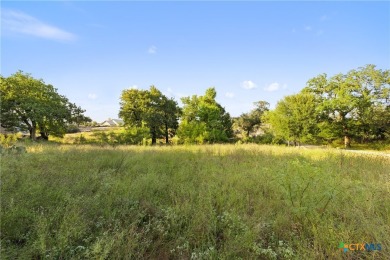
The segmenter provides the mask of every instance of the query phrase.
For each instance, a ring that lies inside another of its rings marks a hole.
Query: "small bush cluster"
[[[17,141],[19,137],[18,134],[0,134],[0,145],[7,148],[15,144]]]

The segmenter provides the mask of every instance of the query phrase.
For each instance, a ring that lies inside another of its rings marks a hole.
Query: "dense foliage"
[[[265,101],[259,101],[254,103],[255,107],[254,109],[247,113],[244,113],[234,120],[234,127],[237,131],[235,132],[241,134],[242,139],[249,140],[250,140],[251,135],[256,135],[256,133],[259,129],[261,126],[263,122],[262,118],[265,112],[269,111],[269,103]]]
[[[122,92],[120,106],[121,104],[119,115],[124,121],[126,126],[131,127],[145,127],[149,128],[152,140],[152,144],[156,144],[157,138],[164,137],[166,142],[169,143],[169,136],[172,136],[175,132],[178,126],[178,118],[180,114],[180,109],[178,106],[176,101],[168,98],[164,95],[155,87],[151,86],[149,90],[127,89]]]
[[[225,142],[229,141],[229,138],[233,137],[232,122],[230,116],[221,105],[216,102],[216,93],[215,88],[208,88],[206,91],[204,96],[193,95],[192,97],[185,97],[181,99],[184,105],[180,125],[178,131],[179,138],[185,143],[212,143]]]
[[[41,80],[35,79],[30,75],[20,71],[8,77],[0,77],[1,111],[1,126],[10,130],[21,129],[28,129],[31,139],[35,139],[37,130],[43,139],[48,139],[49,135],[62,136],[66,133],[67,126],[72,123],[79,123],[91,120],[83,115],[85,111],[68,100],[65,96],[58,94],[56,89],[51,84],[46,84]]]
[[[300,93],[295,95],[286,96],[283,100],[279,101],[275,109],[267,113],[264,117],[272,126],[275,134],[281,137],[285,140],[293,142],[295,144],[303,142],[314,142],[318,132],[317,121],[316,100],[313,94]]]
[[[362,142],[390,139],[390,71],[376,69],[374,65],[369,65],[356,70],[352,70],[346,74],[339,74],[329,78],[325,73],[309,80],[306,86],[300,94],[286,97],[279,102],[275,110],[268,114],[268,121],[277,135],[281,135],[286,141],[293,141],[312,142],[318,140],[332,141],[343,138],[345,147],[350,147],[352,139]]]
[[[364,141],[383,139],[390,136],[390,70],[383,71],[376,69],[374,65],[367,65],[367,66],[356,70],[352,70],[346,74],[339,74],[329,78],[325,73],[309,80],[306,87],[303,92],[311,93],[315,95],[317,99],[317,110],[319,114],[319,120],[318,120],[320,131],[319,135],[325,139],[344,138],[346,147],[349,147],[352,138]]]

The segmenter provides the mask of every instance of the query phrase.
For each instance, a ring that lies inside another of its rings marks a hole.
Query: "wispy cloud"
[[[279,83],[276,82],[272,83],[263,89],[265,90],[271,92],[279,90],[281,87]],[[286,88],[287,86],[288,85],[284,85],[283,88]]]
[[[138,86],[137,85],[133,85],[128,88],[130,89],[138,89]]]
[[[88,98],[93,100],[97,98],[97,95],[94,93],[90,93],[89,95],[88,93]]]
[[[305,26],[304,29],[306,31],[311,31],[312,29],[312,27],[310,26]]]
[[[250,80],[246,80],[248,81],[244,81],[241,83],[241,87],[245,89],[249,89],[248,90],[257,88],[257,85],[253,82]]]
[[[153,45],[149,47],[148,52],[150,54],[156,54],[157,50],[157,47]]]
[[[234,93],[230,92],[226,92],[225,95],[227,98],[233,98],[235,96]]]
[[[20,34],[29,35],[33,36],[52,40],[67,41],[73,41],[77,38],[74,34],[70,33],[52,25],[47,24],[43,22],[36,18],[22,12],[6,9],[2,9],[1,16],[2,30]]]
[[[326,15],[322,15],[320,18],[321,22],[322,21],[328,20],[328,16]]]

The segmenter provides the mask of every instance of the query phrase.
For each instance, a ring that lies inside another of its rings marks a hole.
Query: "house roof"
[[[123,124],[124,122],[123,120],[119,119],[113,119],[109,118],[109,119],[104,121],[104,122],[101,123],[101,125],[106,124],[106,123],[112,126],[118,126]]]

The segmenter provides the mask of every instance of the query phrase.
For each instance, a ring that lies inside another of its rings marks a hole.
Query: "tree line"
[[[217,143],[242,141],[246,142],[285,143],[299,144],[304,143],[327,143],[343,139],[346,147],[350,146],[352,140],[359,142],[390,141],[390,71],[377,69],[373,64],[330,77],[323,73],[309,80],[306,85],[299,93],[285,97],[277,103],[276,108],[270,111],[268,102],[260,100],[254,103],[256,108],[233,119],[216,100],[216,88],[208,88],[203,95],[194,95],[182,98],[183,107],[179,107],[177,101],[166,96],[153,85],[148,90],[128,89],[123,90],[121,95],[119,117],[124,120],[126,128],[133,133],[142,134],[144,138],[150,138],[153,145],[160,139],[169,144],[174,137],[178,143]],[[35,139],[35,131],[39,132],[42,138],[47,139],[49,134],[60,136],[65,133],[66,126],[74,122],[79,123],[91,122],[90,118],[86,117],[83,110],[58,93],[54,87],[19,71],[7,78],[1,77],[1,126],[8,128],[28,128],[31,138]]]
[[[377,70],[373,64],[367,66],[352,70],[345,74],[337,74],[329,78],[325,73],[310,79],[300,93],[286,97],[277,103],[276,108],[265,115],[266,120],[270,123],[275,134],[285,139],[296,143],[329,142],[343,138],[345,147],[351,147],[351,139],[362,143],[390,139],[390,70]]]
[[[216,92],[214,88],[208,88],[203,96],[182,97],[183,108],[179,108],[175,101],[166,97],[153,86],[148,90],[124,90],[122,94],[120,115],[125,121],[126,125],[142,125],[150,128],[153,145],[160,134],[164,134],[168,144],[168,137],[177,134],[181,143],[206,143],[227,142],[239,139],[247,141],[254,141],[257,134],[262,142],[291,143],[295,145],[302,143],[329,143],[342,138],[346,147],[350,147],[352,139],[358,142],[369,142],[390,139],[390,71],[377,69],[374,65],[368,65],[344,74],[339,74],[329,77],[324,73],[309,80],[306,86],[299,93],[285,97],[277,103],[276,108],[270,111],[268,101],[259,101],[254,103],[255,107],[251,112],[241,114],[238,118],[231,118],[222,106],[216,102]],[[168,99],[171,106],[165,106]]]
[[[128,89],[123,91],[121,97],[119,116],[124,120],[126,126],[133,127],[144,127],[148,128],[152,140],[152,144],[156,144],[158,138],[165,138],[165,142],[169,144],[169,138],[177,135],[183,143],[206,143],[227,142],[233,137],[232,124],[232,120],[230,116],[221,105],[216,102],[216,93],[215,88],[208,88],[203,96],[194,95],[190,97],[186,97],[182,98],[183,108],[179,107],[177,102],[173,98],[169,98],[164,95],[155,86],[151,86],[149,90]]]

